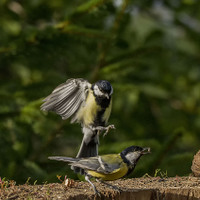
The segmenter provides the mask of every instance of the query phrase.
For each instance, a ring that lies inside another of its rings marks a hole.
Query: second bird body
[[[107,166],[110,166],[111,169],[115,169],[112,171],[107,171],[107,173],[104,172],[106,171],[99,171],[99,172],[91,170],[87,170],[87,174],[90,176],[95,177],[104,181],[112,181],[120,178],[126,176],[129,170],[129,169],[127,165],[123,160],[120,155],[121,154],[116,154],[114,157],[113,154],[107,154],[109,155],[100,156],[98,159],[100,163],[106,163]]]
[[[112,181],[123,177],[131,173],[134,169],[141,156],[150,153],[150,148],[144,148],[137,146],[130,146],[124,150],[119,154],[109,154],[105,155],[86,158],[73,158],[69,157],[55,156],[49,157],[50,160],[54,160],[67,162],[70,166],[77,167],[83,170],[85,176],[85,180],[87,180],[92,186],[96,194],[98,192],[93,184],[90,180],[91,177],[95,178],[100,181]]]

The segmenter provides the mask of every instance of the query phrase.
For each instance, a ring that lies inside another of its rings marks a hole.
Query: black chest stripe
[[[111,96],[108,100],[106,97],[101,97],[97,96],[93,93],[94,94],[96,103],[101,107],[101,110],[97,112],[94,122],[94,125],[97,126],[105,126],[105,121],[102,120],[104,114],[106,109],[107,108],[109,107],[111,99]]]
[[[97,126],[105,126],[105,121],[102,120],[104,112],[105,112],[105,109],[101,109],[101,111],[98,111],[94,121],[94,125]]]
[[[95,100],[97,104],[101,106],[101,108],[106,109],[109,105],[111,100],[111,96],[108,100],[106,97],[101,97],[94,95],[95,96]]]

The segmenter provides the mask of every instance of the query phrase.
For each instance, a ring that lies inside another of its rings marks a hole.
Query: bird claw
[[[95,195],[101,198],[101,193],[97,190],[95,190]]]
[[[100,183],[105,185],[110,188],[117,191],[117,192],[121,193],[124,191],[118,187],[114,185],[112,185],[108,183],[98,179],[95,180]]]
[[[106,131],[103,135],[104,138],[108,133],[110,129],[116,129],[114,125],[110,125],[105,128]]]
[[[111,186],[110,188],[115,190],[119,192],[120,193],[124,192],[123,191],[123,190],[115,186]]]
[[[101,126],[93,127],[90,128],[94,131],[96,131],[94,130],[98,131],[98,135],[99,134],[103,131],[105,131],[105,133],[103,135],[104,138],[108,133],[110,129],[116,129],[114,125],[110,125],[106,127]]]

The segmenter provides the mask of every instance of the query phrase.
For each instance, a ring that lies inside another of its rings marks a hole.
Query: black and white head
[[[108,81],[104,80],[101,80],[97,81],[97,82],[93,84],[92,88],[94,92],[94,95],[100,97],[104,97],[108,99],[109,99],[113,92],[113,89],[111,85]]]
[[[137,146],[131,146],[122,151],[120,155],[121,155],[121,157],[126,159],[129,164],[135,166],[138,161],[142,155],[144,155],[150,153],[150,148],[148,147],[144,147],[144,148]]]

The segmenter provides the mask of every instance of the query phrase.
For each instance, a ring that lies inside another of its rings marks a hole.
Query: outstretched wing
[[[116,172],[121,169],[120,168],[120,167],[123,163],[123,161],[119,154],[107,154],[109,155],[99,156],[95,157],[85,158],[78,161],[70,164],[71,165],[73,166],[82,168],[82,169],[95,171],[101,173],[108,174]]]
[[[91,88],[91,84],[86,80],[79,78],[77,79],[69,79],[64,83],[55,88],[52,93],[43,100],[44,102],[41,106],[41,110],[47,111],[51,111],[55,112],[63,118],[61,119],[66,119],[74,115],[78,110],[83,102],[86,100],[89,88]]]

